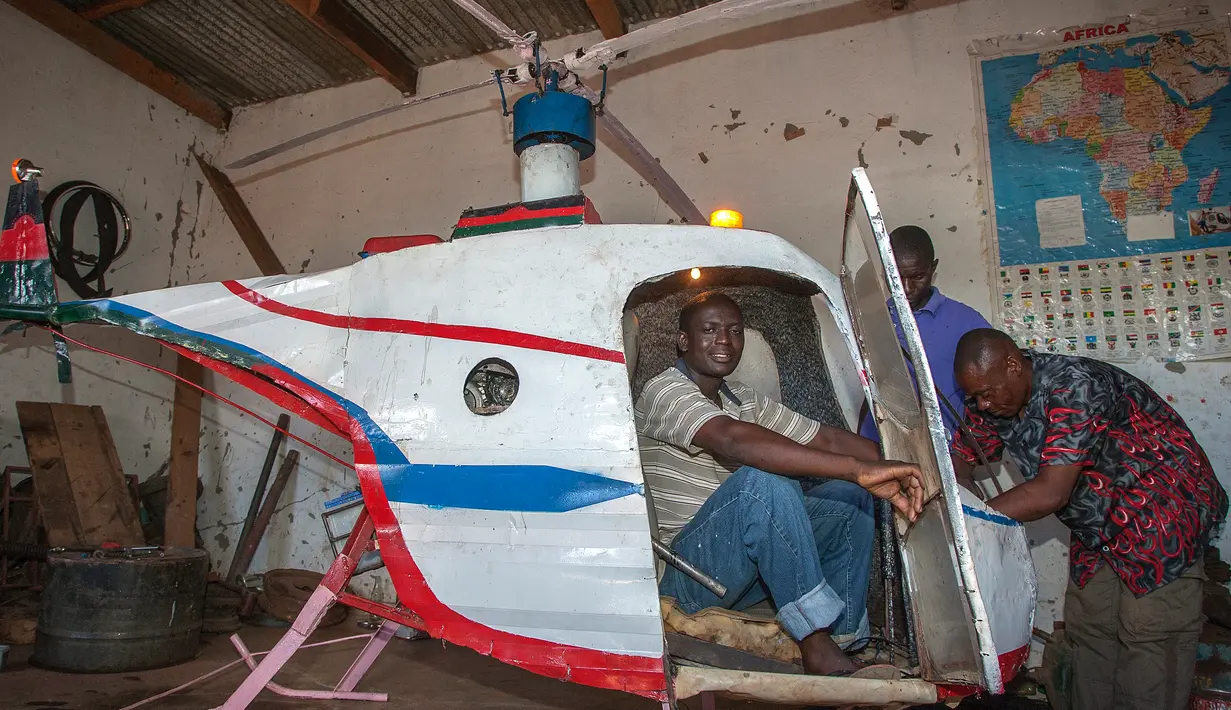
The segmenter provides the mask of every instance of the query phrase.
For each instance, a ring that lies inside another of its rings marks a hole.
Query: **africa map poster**
[[[1231,355],[1224,304],[1230,301],[1231,267],[1227,247],[1231,247],[1231,64],[1228,20],[1199,9],[1168,16],[1132,16],[1094,25],[990,40],[972,45],[976,86],[983,114],[984,170],[989,232],[1000,324],[1024,345],[1115,360],[1139,359],[1143,353],[1163,359],[1190,359]]]

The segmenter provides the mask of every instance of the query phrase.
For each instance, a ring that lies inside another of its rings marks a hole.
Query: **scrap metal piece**
[[[703,585],[710,591],[720,598],[725,597],[727,589],[723,584],[705,573],[680,556],[657,539],[651,538],[651,543],[656,554],[667,563],[675,567],[695,581]]]
[[[290,418],[288,414],[282,413],[279,417],[265,460],[261,469],[240,536],[240,545],[232,559],[230,567],[226,576],[226,581],[235,581],[247,572],[247,566],[251,559],[244,561],[244,549],[260,509],[278,451],[285,436],[284,432],[289,427]]]
[[[288,482],[290,476],[296,469],[299,459],[299,451],[291,450],[286,455],[276,477],[262,503],[258,514],[253,521],[251,528],[245,537],[241,538],[241,545],[232,563],[232,568],[229,579],[234,580],[238,576],[245,574],[272,518],[277,509],[277,505]],[[276,447],[271,447],[271,451],[276,451]]]

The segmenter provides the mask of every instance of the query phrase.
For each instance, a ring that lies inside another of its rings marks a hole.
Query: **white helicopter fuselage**
[[[96,310],[95,319],[116,323],[251,373],[312,404],[322,424],[351,439],[364,500],[376,524],[381,551],[402,606],[419,617],[428,633],[536,672],[589,685],[664,698],[668,681],[650,527],[637,444],[622,325],[626,301],[635,287],[690,268],[745,267],[767,270],[815,285],[817,307],[828,310],[854,363],[861,360],[838,278],[785,240],[764,232],[691,226],[586,224],[489,235],[374,255],[347,267],[321,273],[195,285],[78,304]],[[1021,529],[983,510],[965,521],[976,565],[1001,567],[980,572],[983,600],[989,603],[990,640],[1001,660],[1028,647],[1032,612],[1033,573]],[[480,417],[467,406],[463,392],[469,372],[493,357],[512,367],[519,381],[515,400],[500,414]],[[929,570],[915,569],[912,584],[924,583]],[[933,619],[932,624],[970,624],[966,619]],[[978,511],[982,504],[968,496],[961,507]]]

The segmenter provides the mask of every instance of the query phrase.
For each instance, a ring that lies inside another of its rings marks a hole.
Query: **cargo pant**
[[[1195,667],[1198,637],[1202,629],[1203,563],[1199,561],[1178,579],[1137,599],[1106,564],[1101,568],[1082,590],[1069,581],[1064,612],[1067,641],[1071,648],[1071,709],[1076,710],[1180,710],[1187,708]]]

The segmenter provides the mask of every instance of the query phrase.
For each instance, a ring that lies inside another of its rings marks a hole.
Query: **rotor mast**
[[[560,90],[558,74],[553,70],[548,73],[543,91],[526,94],[514,104],[514,152],[519,156],[521,172],[521,199],[523,203],[581,194],[580,175],[580,162],[591,157],[595,151],[596,118],[593,104],[587,99]]]

